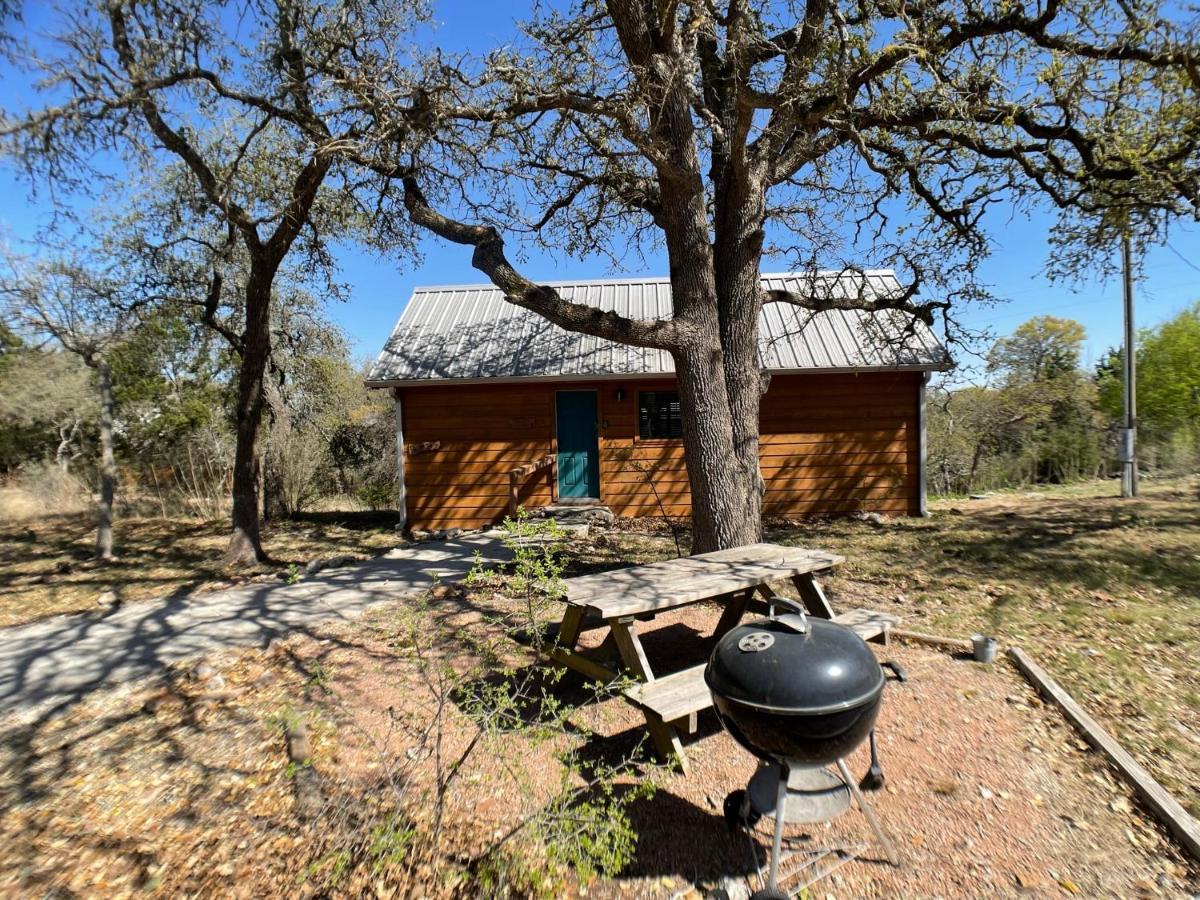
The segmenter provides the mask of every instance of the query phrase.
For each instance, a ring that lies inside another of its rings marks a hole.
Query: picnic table
[[[637,622],[653,619],[657,614],[706,601],[719,601],[724,607],[713,634],[714,643],[737,624],[758,597],[760,603],[772,596],[771,583],[790,580],[810,614],[847,624],[866,639],[886,639],[888,630],[899,621],[896,617],[860,609],[836,617],[815,576],[845,561],[842,556],[823,551],[761,543],[567,579],[564,611],[551,659],[591,679],[609,683],[623,673],[638,682],[624,693],[626,698],[643,710],[655,749],[663,759],[677,758],[686,772],[687,764],[678,730],[681,722],[689,733],[696,730],[696,714],[712,705],[703,677],[704,663],[664,674],[655,671],[640,641]],[[577,647],[582,632],[597,628],[609,629],[603,644],[590,656]]]

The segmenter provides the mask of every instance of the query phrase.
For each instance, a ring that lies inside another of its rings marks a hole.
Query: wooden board
[[[1130,785],[1149,810],[1168,828],[1187,852],[1200,862],[1200,824],[1114,739],[1064,690],[1020,648],[1010,647],[1007,653],[1018,668],[1039,692],[1060,707],[1066,717],[1091,745],[1104,754]]]
[[[833,617],[832,621],[850,628],[856,632],[864,641],[871,641],[880,638],[886,638],[889,632],[901,622],[900,617],[891,614],[865,609],[854,609]]]
[[[762,543],[569,579],[565,581],[567,601],[590,609],[607,618],[665,610],[802,574],[825,570],[844,562],[844,557],[826,552]]]
[[[703,674],[706,664],[702,663],[690,668],[661,677],[650,683],[635,685],[624,692],[626,697],[640,707],[654,711],[665,723],[673,722],[710,707],[712,702],[710,693],[703,679]]]

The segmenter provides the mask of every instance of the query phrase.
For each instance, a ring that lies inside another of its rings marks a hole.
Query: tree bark
[[[265,445],[262,452],[263,478],[262,500],[263,520],[268,522],[285,518],[291,513],[284,492],[284,456],[291,430],[290,415],[276,379],[276,372],[264,380],[267,423]]]
[[[99,428],[100,454],[100,488],[98,505],[96,559],[107,560],[113,558],[113,535],[112,531],[116,473],[113,443],[114,398],[110,366],[106,360],[100,360],[97,364],[101,405]]]
[[[760,538],[759,518],[749,516],[748,511],[757,505],[751,500],[757,496],[757,456],[752,474],[745,470],[734,442],[735,427],[725,379],[725,365],[720,346],[715,343],[695,352],[675,354],[676,374],[680,393],[685,459],[691,493],[693,532],[693,552],[705,552],[753,543]]]
[[[270,301],[273,272],[263,271],[262,265],[252,264],[246,288],[246,315],[243,350],[239,372],[235,454],[232,490],[232,533],[225,557],[226,564],[246,564],[267,560],[261,541],[258,507],[260,475],[259,433],[264,409],[264,378],[270,351]]]
[[[77,435],[79,428],[79,421],[73,419],[69,427],[65,423],[58,426],[59,442],[56,452],[56,463],[63,474],[69,474],[70,462],[79,454],[72,454],[70,445]]]

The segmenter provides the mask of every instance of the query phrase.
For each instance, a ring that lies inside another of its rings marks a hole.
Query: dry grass
[[[92,559],[95,535],[91,514],[62,514],[21,521],[0,520],[0,628],[53,615],[92,610],[103,593],[111,590],[121,602],[137,601],[184,591],[218,589],[254,577],[286,577],[292,565],[301,568],[313,558],[347,554],[372,556],[396,546],[393,517],[384,513],[350,513],[324,512],[264,527],[264,546],[275,562],[253,570],[225,571],[220,561],[227,541],[227,521],[188,518],[125,517],[116,524],[117,561],[103,564]]]

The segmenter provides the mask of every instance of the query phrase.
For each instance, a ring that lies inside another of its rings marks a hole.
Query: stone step
[[[534,514],[539,518],[552,518],[562,526],[585,525],[606,525],[611,523],[615,518],[610,508],[599,504],[583,505],[555,504],[538,509]]]

